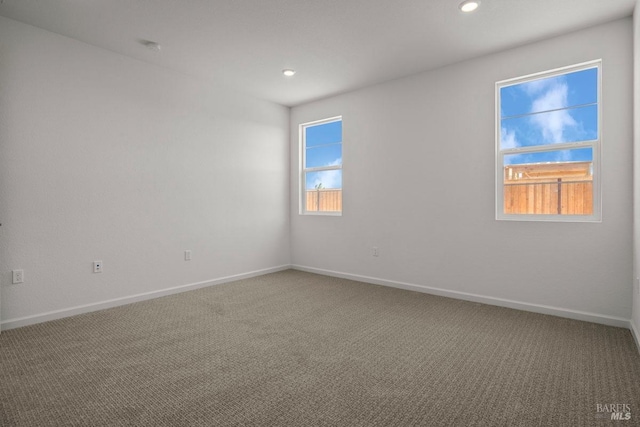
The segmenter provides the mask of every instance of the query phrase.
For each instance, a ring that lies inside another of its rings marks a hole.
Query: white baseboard
[[[170,295],[201,288],[230,282],[263,275],[292,268],[290,265],[283,265],[220,278],[178,286],[161,290],[154,291],[83,305],[20,318],[10,319],[0,322],[0,330],[7,330],[76,315],[119,306]]]
[[[631,333],[635,341],[638,350],[640,353],[640,328],[639,326],[635,324],[633,320],[631,320],[630,323],[630,327]]]
[[[640,352],[640,328],[629,319],[543,305],[534,304],[450,290],[353,274],[322,269],[299,265],[282,265],[273,267],[175,287],[74,307],[25,317],[5,320],[0,323],[0,330],[7,330],[95,311],[124,305],[206,287],[258,276],[285,270],[291,268],[302,271],[374,284],[436,295],[492,305],[580,320],[630,329]]]
[[[343,278],[362,282],[385,286],[414,291],[441,296],[498,306],[550,315],[618,327],[631,329],[631,323],[629,319],[556,307],[529,303],[450,290],[421,285],[400,282],[377,278],[321,269],[299,265],[292,265],[291,268],[298,270],[335,277]]]

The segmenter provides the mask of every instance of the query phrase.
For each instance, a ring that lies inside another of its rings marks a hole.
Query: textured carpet
[[[264,276],[3,332],[0,337],[0,426],[89,426],[112,425],[163,426],[556,426],[638,425],[640,418],[640,357],[628,330],[434,296],[289,270]],[[631,421],[612,421],[602,404],[630,404]]]

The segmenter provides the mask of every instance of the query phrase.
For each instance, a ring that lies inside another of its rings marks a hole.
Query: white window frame
[[[535,221],[578,222],[602,222],[601,167],[602,111],[602,60],[599,59],[560,68],[496,82],[495,91],[496,118],[495,127],[496,181],[496,220]],[[598,71],[597,86],[597,105],[598,109],[597,138],[592,140],[505,149],[500,150],[501,134],[501,122],[500,89],[505,87],[545,78],[553,77],[596,67]],[[591,147],[593,155],[593,213],[589,215],[533,214],[504,214],[504,155],[553,151]]]
[[[328,118],[300,124],[299,131],[300,173],[299,181],[300,185],[299,198],[299,213],[302,215],[340,216],[342,216],[342,211],[308,211],[306,208],[306,174],[313,172],[337,170],[342,170],[344,161],[344,150],[342,153],[343,162],[339,165],[305,168],[306,160],[306,128],[335,122],[342,121],[342,115]],[[344,199],[344,175],[343,178],[343,184],[341,188],[341,195]],[[344,149],[344,135],[343,135],[341,142]]]

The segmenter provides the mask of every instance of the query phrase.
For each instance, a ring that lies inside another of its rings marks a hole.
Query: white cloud
[[[567,150],[563,150],[556,152],[556,157],[553,161],[560,162],[566,162],[571,161],[573,160],[572,156],[571,151]]]
[[[316,188],[317,185],[322,184],[322,188],[331,189],[342,188],[341,170],[331,170],[329,171],[323,171],[318,173],[313,183],[313,187]]]
[[[543,138],[543,142],[548,143],[562,142],[566,141],[565,134],[567,130],[576,128],[578,124],[573,118],[568,110],[560,110],[546,113],[536,114],[531,117],[532,123],[541,130]],[[567,106],[568,91],[568,87],[566,83],[560,83],[546,87],[543,93],[532,102],[532,112],[546,111],[561,108]]]
[[[525,154],[517,154],[513,155],[509,155],[504,157],[504,165],[521,164],[527,163],[527,155]]]
[[[328,171],[322,171],[315,173],[313,182],[311,186],[307,185],[308,189],[315,188],[321,184],[323,188],[329,189],[334,188],[342,188],[342,170],[330,170]],[[327,166],[334,166],[342,164],[342,158],[340,157],[333,161],[325,165]]]
[[[521,146],[517,139],[514,131],[509,131],[503,126],[501,128],[500,145],[500,149],[509,149],[519,147]]]
[[[556,76],[558,77],[544,78],[546,79],[533,80],[529,82],[522,84],[521,87],[528,95],[533,96],[538,94],[544,92],[550,88],[559,85],[564,84],[564,80],[565,80],[563,76]]]
[[[334,166],[341,165],[342,163],[342,158],[340,157],[338,158],[332,162],[330,162],[324,166]]]

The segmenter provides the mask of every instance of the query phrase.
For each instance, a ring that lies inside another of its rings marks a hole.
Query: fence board
[[[593,183],[589,181],[580,182],[540,183],[504,184],[504,213],[509,214],[558,214],[558,203],[560,203],[560,214],[569,215],[591,215],[593,211]]]
[[[321,189],[319,190],[308,190],[306,193],[306,210],[310,212],[318,211],[321,212],[338,212],[342,211],[342,190],[338,189]]]

